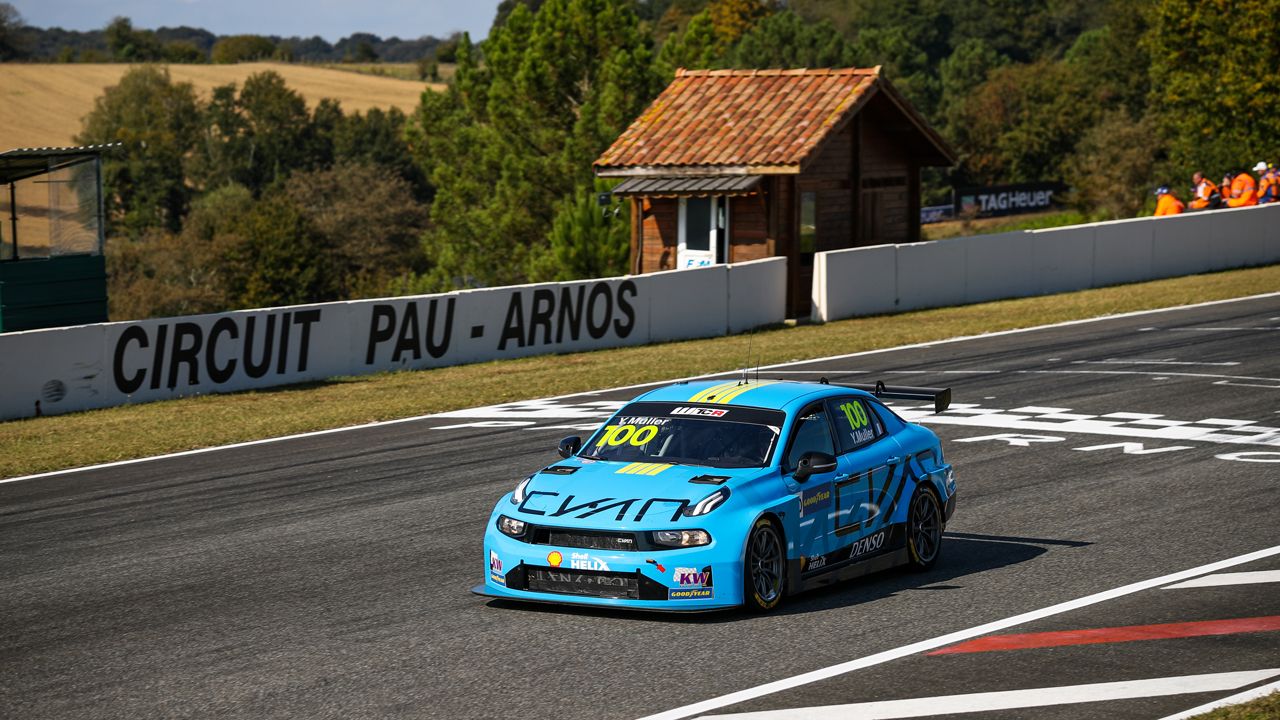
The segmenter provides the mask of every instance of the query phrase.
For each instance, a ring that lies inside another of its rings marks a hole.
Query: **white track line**
[[[983,334],[958,337],[881,349],[787,362],[755,368],[755,372],[806,364],[954,343],[1139,316],[1270,298],[1280,296],[1280,291],[1244,297],[1117,314]],[[0,484],[45,478],[147,462],[196,455],[216,451],[272,443],[435,418],[440,412],[406,418],[290,435],[120,461],[2,479]],[[543,398],[538,400],[555,400],[578,397],[587,397],[615,391],[647,387],[741,372],[734,370],[616,387],[606,389],[581,392]]]
[[[1232,690],[1280,675],[1280,668],[1088,684],[858,703],[709,716],[718,720],[885,720],[1063,705]]]
[[[1164,576],[1128,585],[929,639],[765,684],[645,717],[640,720],[680,720],[757,698],[830,678],[1009,628],[1060,614],[1153,588],[1159,587],[1280,554],[1280,545],[1272,547]]]
[[[1220,573],[1206,576],[1167,586],[1163,589],[1179,589],[1237,585],[1280,582],[1280,570],[1231,573]]]
[[[1266,696],[1274,692],[1280,692],[1280,682],[1275,682],[1248,690],[1241,693],[1217,700],[1161,719],[1162,720],[1185,720],[1219,708],[1243,703]]]

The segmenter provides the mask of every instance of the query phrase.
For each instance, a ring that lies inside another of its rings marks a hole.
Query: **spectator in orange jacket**
[[[1181,214],[1184,210],[1184,204],[1176,198],[1167,186],[1161,186],[1155,192],[1158,199],[1155,216],[1164,216]]]
[[[1257,197],[1257,204],[1268,204],[1280,200],[1280,176],[1274,168],[1270,168],[1264,161],[1259,161],[1254,168],[1254,172],[1259,173],[1259,179]]]
[[[1230,189],[1230,196],[1226,203],[1228,207],[1233,208],[1257,205],[1257,186],[1252,176],[1246,172],[1240,172],[1231,180]]]
[[[1200,210],[1215,207],[1221,202],[1218,186],[1204,177],[1202,172],[1196,172],[1193,176],[1193,198],[1188,205],[1191,210]]]

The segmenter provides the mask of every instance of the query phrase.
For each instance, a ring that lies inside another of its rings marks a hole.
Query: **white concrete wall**
[[[777,257],[728,265],[728,333],[737,333],[760,327],[782,323],[786,318],[787,258]]]
[[[0,334],[0,418],[30,417],[39,411],[50,414],[209,393],[270,387],[337,376],[403,369],[417,369],[538,354],[570,352],[719,335],[781,322],[785,317],[786,259],[775,259],[637,276],[471,290],[434,295],[332,303]]]
[[[912,244],[874,246],[816,254],[813,286],[814,320],[827,321],[856,316],[1061,292],[1232,268],[1280,262],[1280,206],[1272,205],[1157,218],[1151,217],[1034,231],[1023,231]]]

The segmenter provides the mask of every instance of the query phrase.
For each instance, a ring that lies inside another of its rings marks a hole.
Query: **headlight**
[[[503,515],[499,517],[497,524],[498,529],[504,534],[513,537],[519,537],[524,534],[526,527],[526,523],[522,521]]]
[[[688,547],[708,545],[711,541],[710,534],[703,530],[696,529],[694,530],[669,530],[655,531],[652,536],[656,544],[674,547]]]
[[[533,476],[529,476],[523,480],[518,484],[513,492],[511,500],[512,504],[518,505],[524,502],[529,484],[533,478]]]
[[[729,488],[725,487],[717,490],[706,497],[694,505],[685,510],[685,515],[690,516],[699,516],[707,514],[722,504],[729,497],[730,493]]]

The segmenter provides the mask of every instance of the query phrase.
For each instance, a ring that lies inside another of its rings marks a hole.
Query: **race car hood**
[[[763,468],[724,469],[699,466],[581,460],[574,458],[553,465],[534,475],[525,490],[525,497],[513,514],[526,521],[567,527],[641,530],[692,526],[704,521],[706,517],[688,517],[683,512],[722,488],[730,489],[769,471]]]

